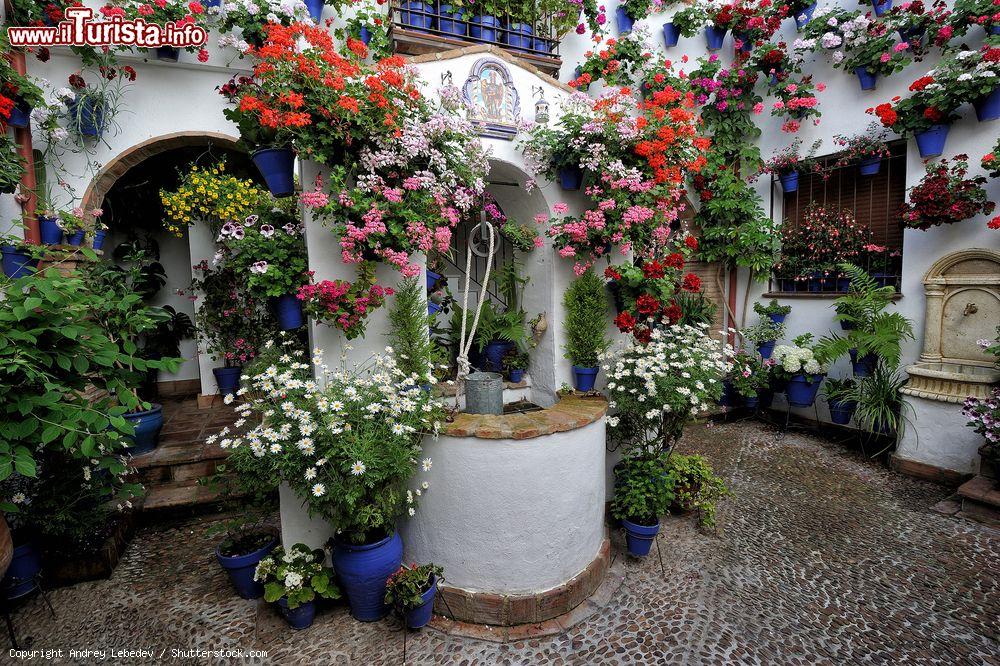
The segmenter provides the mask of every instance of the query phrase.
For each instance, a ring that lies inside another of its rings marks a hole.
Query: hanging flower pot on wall
[[[977,99],[972,102],[976,113],[977,119],[981,122],[991,121],[1000,118],[1000,88],[996,88],[988,95]]]
[[[798,191],[799,179],[799,175],[797,171],[794,170],[786,172],[779,175],[779,179],[781,183],[783,191],[786,193],[792,193]]]
[[[21,98],[17,97],[14,105],[10,112],[7,123],[8,126],[14,128],[24,128],[28,127],[30,120],[31,106]]]
[[[624,7],[620,6],[616,10],[616,21],[619,34],[622,35],[631,32],[633,25],[633,18],[629,16]]]
[[[88,96],[82,98],[76,97],[69,101],[67,106],[73,119],[73,123],[81,135],[100,138],[104,133],[106,122],[105,107],[93,97]]]
[[[875,157],[870,157],[862,160],[859,165],[859,173],[863,176],[873,176],[879,174],[882,158],[878,156]]]
[[[565,190],[575,191],[581,189],[583,178],[583,171],[577,167],[567,167],[558,169],[559,180],[561,187]]]
[[[706,26],[705,31],[707,46],[708,50],[714,51],[722,48],[727,31],[727,29],[714,26]]]
[[[663,25],[664,43],[666,48],[670,48],[676,46],[678,43],[680,35],[680,30],[675,26],[673,22],[668,22]]]
[[[322,16],[324,5],[323,0],[304,0],[306,6],[311,18],[316,22],[319,23]]]
[[[353,544],[334,537],[332,560],[341,587],[346,595],[353,617],[358,620],[367,622],[379,620],[386,615],[389,609],[385,604],[386,582],[391,574],[398,570],[402,560],[403,544],[398,532],[372,544]]]
[[[278,198],[290,196],[294,193],[294,166],[295,152],[289,148],[268,148],[255,151],[251,155],[252,160],[263,177],[272,195]]]
[[[893,0],[872,0],[873,7],[875,15],[879,17],[888,12],[893,6]]]
[[[794,18],[797,30],[801,30],[811,21],[816,8],[816,2],[813,3],[796,14]]]
[[[366,45],[368,45],[372,38],[372,33],[365,25],[360,28],[359,36],[360,40]]]
[[[940,156],[944,150],[950,126],[946,124],[933,125],[927,130],[916,132],[914,134],[920,155],[923,158]]]
[[[100,229],[95,232],[93,243],[93,249],[98,250],[102,249],[107,235],[107,230],[103,229]]]
[[[852,363],[853,373],[855,377],[860,378],[868,377],[873,373],[879,357],[874,353],[868,353],[861,357],[857,357],[855,351],[855,356],[852,357]]]
[[[867,67],[862,66],[854,69],[860,83],[861,89],[865,91],[874,90],[877,85],[877,74],[869,71]]]
[[[280,330],[287,331],[296,329],[302,326],[304,322],[302,307],[302,303],[295,294],[286,294],[272,299],[272,303]]]

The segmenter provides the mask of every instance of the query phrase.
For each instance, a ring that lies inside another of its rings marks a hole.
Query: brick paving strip
[[[655,555],[639,562],[623,554],[620,534],[613,534],[617,561],[623,565],[625,581],[603,609],[558,635],[497,643],[426,630],[407,636],[407,664],[675,664],[732,663],[786,664],[899,663],[1000,664],[1000,530],[930,510],[952,491],[891,473],[847,450],[801,433],[781,435],[760,424],[747,422],[689,427],[680,449],[707,455],[735,493],[720,506],[718,532],[699,531],[691,516],[668,517],[659,538],[665,576]],[[403,637],[394,618],[366,625],[352,620],[343,606],[323,611],[309,630],[291,633],[267,605],[237,599],[212,554],[215,538],[207,533],[209,518],[140,530],[111,580],[86,583],[50,593],[58,617],[52,619],[37,598],[14,614],[23,647],[46,648],[122,647],[160,650],[262,648],[269,656],[255,663],[310,664],[402,664]]]

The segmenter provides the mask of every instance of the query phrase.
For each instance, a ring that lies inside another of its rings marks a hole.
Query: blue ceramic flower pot
[[[722,48],[727,31],[727,29],[721,29],[714,26],[706,26],[705,31],[707,46],[708,50],[714,51]]]
[[[914,133],[920,155],[923,158],[940,156],[943,152],[950,126],[946,124],[932,125],[928,130]]]
[[[2,245],[0,249],[2,253],[2,267],[4,275],[12,279],[17,279],[31,274],[38,264],[38,260],[31,257],[30,253],[15,246],[7,245]]]
[[[7,601],[22,597],[36,589],[36,578],[41,571],[42,565],[40,554],[31,541],[14,548],[10,564],[0,584],[0,592]]]
[[[495,340],[486,345],[484,352],[486,366],[485,371],[500,372],[502,369],[502,361],[503,357],[506,353],[514,348],[514,342]]]
[[[428,291],[434,288],[438,280],[440,280],[443,276],[440,274],[430,270],[427,270],[425,275],[426,283],[426,288]]]
[[[880,287],[891,286],[895,286],[896,278],[894,275],[876,272],[872,276],[876,283]]]
[[[580,168],[571,167],[559,169],[558,174],[561,187],[565,190],[577,191],[581,188],[583,179],[583,172]]]
[[[305,3],[310,16],[315,22],[319,23],[322,17],[324,6],[323,0],[304,0]]]
[[[311,626],[315,618],[315,602],[311,601],[303,603],[293,609],[288,607],[287,598],[283,597],[276,601],[281,613],[289,625],[294,630],[302,630]]]
[[[125,437],[133,442],[126,450],[128,454],[135,456],[150,452],[156,448],[163,425],[162,405],[153,404],[150,410],[123,414],[124,418],[131,423],[134,429],[134,435]]]
[[[301,301],[293,294],[287,294],[274,298],[272,301],[278,323],[279,329],[286,331],[300,328],[303,324],[304,320]]]
[[[584,392],[592,391],[599,371],[599,367],[585,367],[573,365],[574,383],[576,390]]]
[[[818,391],[825,375],[819,374],[810,375],[802,374],[796,374],[789,381],[785,389],[788,402],[791,406],[800,407],[808,407],[813,405]]]
[[[512,383],[520,383],[523,379],[525,370],[521,369],[513,369],[509,371],[509,381]]]
[[[359,545],[341,541],[335,537],[332,555],[333,565],[342,589],[346,595],[353,618],[366,622],[380,620],[389,610],[384,601],[387,578],[398,569],[402,561],[403,543],[397,531],[376,543]]]
[[[46,245],[52,245],[61,243],[63,239],[63,231],[58,224],[58,218],[38,215],[41,242]]]
[[[433,576],[431,587],[421,595],[422,604],[406,611],[405,616],[405,620],[407,628],[412,629],[417,629],[426,626],[432,619],[434,600],[437,588],[438,580],[437,576]]]
[[[891,9],[893,5],[893,0],[872,0],[874,12],[876,16],[880,17]]]
[[[511,23],[505,34],[505,41],[511,47],[518,50],[530,51],[533,46],[533,30],[531,25],[526,23]]]
[[[431,315],[439,312],[442,310],[441,306],[428,300],[428,314]]]
[[[976,113],[977,119],[981,122],[991,121],[1000,118],[1000,88],[996,88],[988,95],[977,99],[972,102]]]
[[[85,230],[78,230],[68,237],[68,244],[74,246],[79,246],[83,243],[85,236]]]
[[[757,396],[749,397],[741,396],[741,400],[744,407],[751,410],[756,410],[759,405],[759,397]]]
[[[1000,35],[1000,24],[996,24],[998,25],[991,25],[988,29],[988,34],[993,35]]]
[[[176,63],[179,59],[179,49],[169,46],[160,46],[155,49],[155,56],[157,60],[165,62],[171,62]]]
[[[844,320],[840,320],[839,322],[841,329],[845,331],[849,331],[856,328],[855,323]]]
[[[370,43],[372,36],[371,31],[367,27],[363,26],[360,28],[359,35],[360,40],[366,45]]]
[[[248,554],[239,556],[225,556],[221,554],[220,547],[217,547],[215,553],[220,566],[225,569],[233,586],[240,597],[246,599],[256,599],[262,597],[264,593],[264,588],[263,584],[254,580],[254,574],[258,563],[276,547],[278,540],[275,535],[263,548]]]
[[[672,22],[668,22],[663,25],[664,45],[665,43],[665,47],[670,48],[677,45],[680,37],[680,30]]]
[[[904,29],[899,29],[898,32],[901,41],[909,43],[918,42],[922,39],[925,32],[925,28],[919,27]]]
[[[778,313],[770,313],[766,316],[775,324],[780,324],[784,322],[788,314]]]
[[[757,348],[758,352],[762,359],[768,359],[772,356],[776,341],[772,340],[759,344]]]
[[[783,191],[786,193],[792,193],[797,191],[799,182],[799,176],[798,172],[793,170],[789,172],[780,174],[779,179],[781,183]]]
[[[833,400],[829,402],[829,407],[832,423],[840,425],[846,425],[850,422],[857,407],[857,403],[852,401],[843,401]]]
[[[96,230],[93,243],[93,249],[98,250],[102,249],[107,235],[107,230]]]
[[[877,354],[873,353],[869,353],[865,355],[852,360],[853,375],[857,378],[862,378],[870,376],[874,370],[877,364],[878,358]]]
[[[242,370],[242,366],[228,367],[214,368],[213,373],[216,379],[219,391],[223,396],[230,394],[235,394],[240,385],[240,377]]]
[[[263,177],[272,195],[278,198],[290,196],[294,193],[294,163],[295,155],[294,151],[288,148],[271,148],[254,151],[251,155],[252,160]]]
[[[861,89],[865,91],[874,90],[877,85],[877,74],[871,73],[869,71],[866,67],[858,67],[854,70],[860,82]]]
[[[623,35],[630,32],[632,29],[634,20],[627,13],[623,7],[619,6],[616,10],[616,21],[619,34]]]
[[[29,126],[31,108],[24,100],[19,97],[16,99],[7,122],[8,127],[15,128],[25,128]]]
[[[649,526],[637,524],[625,519],[621,521],[626,533],[626,542],[630,556],[643,557],[648,555],[656,536],[659,532],[660,526],[659,521],[654,525]]]
[[[454,11],[453,5],[447,4],[441,4],[438,15],[438,28],[442,33],[452,35],[465,37],[467,26],[466,22],[461,20],[461,16],[460,12]]]
[[[77,98],[72,99],[67,105],[74,118],[74,125],[78,119],[78,130],[83,136],[98,137],[102,136],[105,129],[106,122],[105,107],[95,104],[95,100],[91,97],[86,97],[82,102]]]
[[[496,28],[500,28],[500,22],[496,17],[489,15],[478,15],[471,18],[469,28],[469,35],[474,39],[487,42],[498,43],[498,32]]]
[[[879,174],[881,162],[882,161],[881,157],[871,157],[861,161],[859,165],[859,173],[863,176],[873,176]]]
[[[816,3],[813,3],[799,12],[794,18],[797,30],[802,30],[811,20],[816,8]]]

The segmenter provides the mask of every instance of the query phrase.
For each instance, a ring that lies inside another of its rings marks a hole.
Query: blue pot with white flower
[[[220,566],[226,571],[233,586],[240,597],[244,599],[254,599],[261,598],[264,594],[264,585],[254,580],[256,568],[260,561],[271,553],[277,545],[278,539],[276,535],[271,535],[271,537],[263,546],[245,554],[233,555],[223,555],[221,543],[216,549],[215,553]]]
[[[814,404],[819,389],[825,375],[819,374],[799,373],[791,377],[785,390],[788,402],[791,406],[798,407],[809,407]]]
[[[813,3],[796,14],[794,18],[796,24],[797,30],[801,30],[811,21],[816,8],[816,2]]]
[[[286,597],[282,597],[277,602],[281,613],[289,625],[294,630],[302,630],[308,628],[314,622],[316,609],[314,600],[302,603],[294,608],[289,607]]]
[[[893,0],[872,0],[873,7],[875,15],[879,17],[888,12],[893,6]]]
[[[213,373],[216,379],[219,391],[223,396],[236,393],[240,385],[240,377],[242,370],[242,366],[233,366],[231,367],[214,368]]]
[[[372,543],[355,544],[342,535],[335,536],[333,540],[332,561],[340,586],[348,600],[352,616],[357,620],[365,622],[377,621],[386,615],[390,609],[385,603],[386,582],[391,574],[398,570],[402,562],[403,544],[398,532],[394,530],[392,534]]]

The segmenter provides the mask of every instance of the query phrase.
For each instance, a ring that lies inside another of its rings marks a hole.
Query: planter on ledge
[[[619,6],[616,10],[616,21],[619,34],[622,35],[631,32],[634,20],[627,13],[624,7]]]
[[[156,448],[163,425],[162,405],[153,404],[149,410],[123,414],[124,418],[133,424],[134,434],[125,438],[132,441],[132,445],[125,450],[131,455],[139,455],[150,452]]]
[[[242,371],[242,366],[214,368],[212,371],[216,379],[219,391],[224,396],[230,394],[235,394],[240,385],[240,378]]]
[[[513,369],[509,371],[509,381],[516,384],[521,382],[523,379],[525,371],[524,369]]]
[[[573,365],[574,387],[579,391],[584,392],[588,392],[593,390],[597,376],[599,371],[599,367],[585,367]]]
[[[533,44],[533,30],[531,25],[526,23],[511,23],[509,28],[505,33],[505,42],[512,48],[524,51],[531,51]]]
[[[68,237],[67,241],[69,245],[74,246],[81,246],[85,238],[85,230],[78,230]]]
[[[797,374],[791,377],[785,389],[787,398],[789,405],[797,407],[809,407],[813,405],[824,376],[820,374],[809,375],[803,374]]]
[[[216,548],[215,553],[217,560],[222,568],[226,570],[230,580],[238,595],[244,599],[256,599],[262,597],[264,593],[264,588],[262,584],[254,580],[254,576],[257,564],[275,548],[278,542],[277,536],[273,536],[263,547],[245,555],[227,556],[222,555],[220,546]]]
[[[645,525],[632,522],[623,518],[622,523],[626,533],[626,541],[629,554],[635,557],[643,557],[648,555],[660,528],[659,521],[652,525]]]
[[[813,3],[794,16],[797,30],[801,30],[811,21],[816,8],[816,3]]]
[[[2,245],[0,249],[2,253],[2,266],[4,275],[12,279],[17,279],[32,274],[39,263],[38,259],[33,259],[30,253],[16,246],[8,245]]]
[[[263,177],[272,195],[278,198],[291,196],[294,192],[294,166],[295,152],[289,148],[268,148],[255,151],[251,154],[251,158]]]
[[[62,243],[63,237],[63,231],[58,222],[58,218],[39,215],[38,217],[41,242],[46,245],[53,245]]]
[[[923,158],[940,156],[943,152],[950,126],[946,124],[933,125],[928,129],[914,134],[920,155]]]
[[[93,249],[98,250],[102,249],[107,235],[107,230],[100,229],[95,232],[93,243]]]
[[[445,34],[464,37],[466,34],[467,22],[461,20],[461,13],[454,10],[453,6],[449,4],[441,4],[438,16],[438,29]]]
[[[402,560],[403,544],[397,531],[372,544],[353,544],[334,537],[332,560],[340,585],[346,596],[353,616],[357,620],[367,622],[376,621],[385,616],[389,609],[384,602],[386,582],[391,574],[398,570]]]
[[[478,15],[471,18],[469,29],[469,35],[474,39],[494,43],[498,42],[497,28],[500,28],[500,21],[495,17],[491,15]]]
[[[878,174],[880,170],[880,166],[882,161],[881,157],[871,157],[862,160],[859,165],[859,173],[863,176],[873,176]]]

